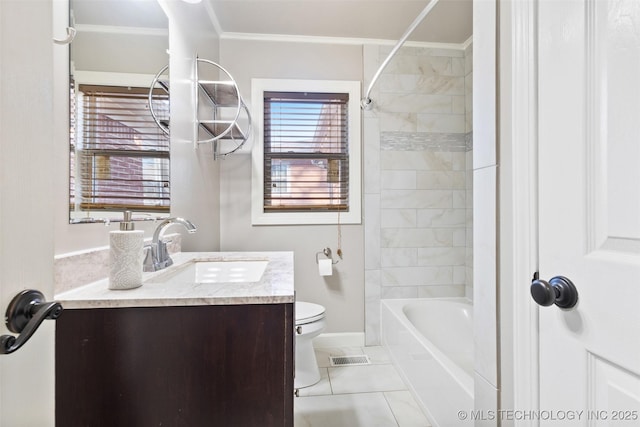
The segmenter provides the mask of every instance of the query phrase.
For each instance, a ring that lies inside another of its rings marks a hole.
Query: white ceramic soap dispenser
[[[124,219],[120,224],[120,230],[110,232],[110,254],[109,289],[129,289],[136,288],[142,285],[142,276],[143,246],[144,232],[141,230],[135,230],[130,211],[124,211]]]

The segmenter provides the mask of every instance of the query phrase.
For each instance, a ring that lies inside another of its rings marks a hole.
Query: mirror
[[[169,63],[168,19],[156,0],[70,0],[70,26],[76,29],[76,35],[70,46],[70,200],[70,223],[79,223],[120,220],[124,210],[132,210],[135,217],[155,218],[169,213],[169,139],[155,123],[148,109],[148,91],[156,73]],[[168,93],[154,94],[154,112],[168,116]]]

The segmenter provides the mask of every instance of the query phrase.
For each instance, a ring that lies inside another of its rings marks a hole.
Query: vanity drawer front
[[[265,304],[261,305],[239,305],[65,310],[56,324],[56,425],[63,427],[84,426],[235,426],[293,426],[293,304]]]

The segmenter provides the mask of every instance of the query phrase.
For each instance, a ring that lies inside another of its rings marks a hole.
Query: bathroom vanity
[[[105,279],[55,296],[65,309],[56,324],[56,426],[63,426],[293,426],[293,358],[294,322],[293,255],[289,252],[263,252],[259,253],[182,253],[174,255],[174,266],[158,272],[145,273],[144,284],[140,288],[124,291],[109,290]],[[264,271],[243,273],[263,261]],[[207,274],[197,272],[199,265],[206,267]]]

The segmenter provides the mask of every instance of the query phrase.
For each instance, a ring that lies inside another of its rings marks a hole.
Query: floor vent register
[[[356,355],[352,356],[330,356],[331,366],[353,366],[366,365],[370,365],[371,363],[369,356],[365,355]]]

